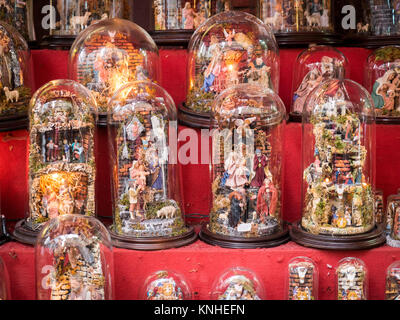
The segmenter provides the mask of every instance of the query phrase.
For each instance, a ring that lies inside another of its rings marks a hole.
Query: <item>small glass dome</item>
[[[372,52],[367,59],[365,68],[364,85],[371,94],[374,104],[377,119],[382,118],[400,118],[400,104],[399,100],[400,90],[400,46],[386,46],[378,49]]]
[[[95,218],[73,214],[67,214],[53,219],[46,224],[37,238],[35,249],[37,300],[112,300],[114,295],[113,288],[113,254],[110,236],[104,225]]]
[[[350,80],[340,80],[334,79],[325,81],[308,96],[303,111],[303,188],[302,192],[303,214],[301,225],[306,231],[316,234],[349,235],[366,233],[375,227],[374,210],[374,187],[375,121],[372,99],[368,92],[360,85]]]
[[[265,300],[265,289],[255,273],[248,269],[240,267],[233,267],[223,273],[214,283],[210,298],[212,300]]]
[[[30,53],[26,41],[18,31],[9,25],[0,21],[0,109],[0,120],[11,120],[20,117],[26,117],[27,108],[31,97],[30,68]]]
[[[139,299],[144,300],[192,300],[192,291],[189,285],[184,276],[175,272],[163,270],[162,271],[158,271],[150,275],[146,280],[139,294]]]
[[[26,223],[29,228],[36,230],[41,227],[44,222],[63,214],[70,214],[95,215],[95,158],[94,154],[95,138],[95,122],[96,102],[90,91],[80,84],[71,80],[54,80],[41,87],[32,98],[30,105],[29,185],[29,214]]]
[[[89,26],[103,20],[110,18],[120,18],[123,14],[123,8],[124,0],[118,0],[97,1],[83,0],[70,0],[58,1],[50,0],[49,3],[54,9],[52,25],[50,29],[50,35],[55,36],[74,36],[78,34]]]
[[[288,265],[288,271],[287,300],[318,300],[318,280],[319,276],[318,269],[316,265],[313,260],[307,257],[296,257],[291,260]]]
[[[383,191],[379,189],[376,189],[375,192],[375,220],[377,225],[384,225],[385,223],[385,212],[384,208]]]
[[[126,83],[136,80],[144,80],[149,79],[155,81],[159,81],[160,71],[160,66],[158,49],[155,43],[146,31],[131,21],[116,18],[114,19],[108,19],[92,25],[81,32],[71,47],[69,58],[69,72],[70,78],[79,82],[92,91],[97,101],[100,111],[107,111],[108,102],[114,93]]]
[[[279,92],[279,74],[280,62],[278,46],[275,38],[271,30],[253,15],[238,11],[227,11],[215,15],[205,21],[194,33],[191,38],[188,49],[187,97],[186,106],[190,110],[201,113],[206,113],[210,112],[212,102],[215,96],[228,87],[241,83],[256,83]]]
[[[387,269],[386,276],[386,281],[385,300],[400,300],[400,261],[396,261],[390,265]]]
[[[270,89],[256,84],[239,84],[223,91],[214,101],[211,114],[211,125],[213,144],[211,176],[212,186],[212,209],[210,215],[209,231],[216,234],[237,238],[261,238],[279,233],[283,228],[282,215],[282,197],[283,133],[286,122],[286,113],[284,105],[279,96]]]
[[[121,235],[126,235],[134,239],[138,237],[172,237],[184,234],[188,230],[185,226],[180,199],[180,179],[176,159],[169,154],[168,148],[170,141],[170,134],[176,134],[176,107],[170,95],[161,86],[149,81],[137,81],[128,84],[118,90],[110,101],[110,111],[108,115],[110,150],[113,150],[112,155],[114,198],[113,202],[114,218],[113,231]]]
[[[308,0],[304,1],[296,0],[274,1],[268,0],[259,0],[260,16],[264,23],[270,26],[274,32],[281,33],[312,32],[329,32],[333,31],[332,10],[332,0]]]
[[[338,265],[336,269],[337,291],[337,300],[368,300],[368,273],[364,262],[357,258],[348,257],[339,261]]]
[[[347,72],[348,66],[348,61],[341,51],[331,46],[315,45],[301,52],[297,58],[293,71],[292,98],[291,113],[297,114],[301,114],[303,109],[304,104],[309,93],[325,80],[335,78],[344,78]]]
[[[386,223],[385,221],[386,227],[386,232],[387,234],[391,234],[394,224],[394,220],[393,220],[395,216],[397,211],[400,211],[400,193],[397,194],[388,196],[387,200],[386,213]]]
[[[0,300],[11,300],[10,290],[9,275],[5,264],[4,263],[2,258],[0,256]]]

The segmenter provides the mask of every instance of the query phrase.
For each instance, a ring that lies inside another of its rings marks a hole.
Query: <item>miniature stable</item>
[[[26,129],[28,125],[28,119],[27,112],[28,106],[31,96],[30,70],[29,66],[30,54],[27,43],[20,33],[16,29],[5,23],[0,21],[0,131],[5,131],[22,129]]]
[[[176,107],[170,95],[161,87],[151,81],[137,81],[128,84],[118,90],[110,101],[108,118],[109,138],[110,143],[113,186],[113,224],[110,229],[114,245],[118,247],[140,250],[154,250],[178,247],[189,244],[195,241],[197,236],[192,227],[186,227],[182,210],[180,188],[181,179],[177,164],[177,157],[173,153],[174,138],[177,134],[177,126]]]
[[[239,84],[223,91],[214,101],[211,114],[210,127],[212,131],[212,161],[211,165],[212,201],[209,225],[204,225],[199,235],[202,240],[210,244],[231,248],[253,248],[277,246],[289,241],[288,228],[282,220],[282,168],[283,164],[282,149],[283,133],[286,122],[286,111],[283,103],[277,94],[271,90],[256,84]]]
[[[144,300],[192,300],[192,290],[186,279],[182,275],[172,271],[164,270],[154,272],[148,277],[145,282],[139,293],[139,299]]]
[[[372,98],[362,86],[351,80],[344,80],[332,79],[324,82],[309,95],[303,109],[303,135],[302,139],[303,156],[302,217],[301,222],[292,226],[291,231],[291,239],[301,245],[323,249],[339,249],[344,250],[365,249],[379,246],[385,242],[383,228],[376,226],[374,204],[375,200],[374,189],[375,121]]]
[[[30,117],[28,192],[29,196],[29,206],[27,218],[18,222],[13,233],[13,238],[23,243],[34,244],[38,233],[42,229],[45,222],[60,215],[68,214],[95,215],[95,158],[94,154],[95,140],[95,114],[97,109],[96,102],[90,91],[77,82],[70,80],[54,80],[44,85],[36,92],[31,101],[29,113]]]
[[[298,257],[291,259],[288,265],[287,290],[287,300],[318,300],[318,279],[319,275],[317,266],[311,258],[305,257]]]
[[[191,38],[188,50],[187,89],[187,98],[185,103],[179,107],[179,120],[181,124],[197,128],[208,128],[212,101],[222,90],[241,83],[257,83],[273,90],[278,93],[279,89],[279,71],[280,63],[278,46],[271,29],[254,16],[247,13],[236,11],[229,11],[217,14],[206,20],[195,32]]]
[[[330,46],[320,45],[314,45],[300,53],[296,60],[293,70],[293,79],[291,95],[292,99],[289,118],[291,122],[302,122],[302,113],[304,104],[309,94],[325,80],[335,78],[344,78],[349,75],[348,68],[348,61],[342,52],[335,48]]]
[[[158,49],[150,35],[143,29],[131,21],[116,18],[102,21],[90,26],[80,33],[70,49],[68,68],[70,78],[82,84],[89,89],[96,98],[99,110],[99,125],[106,125],[109,100],[117,90],[127,83],[137,80],[150,80],[158,82],[160,73],[160,65]]]
[[[47,223],[38,237],[35,249],[37,300],[113,300],[114,296],[113,280],[114,274],[113,249],[108,231],[97,218],[74,214],[66,214],[52,219]]]

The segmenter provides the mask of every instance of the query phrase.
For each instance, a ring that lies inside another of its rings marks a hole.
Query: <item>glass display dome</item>
[[[9,275],[5,264],[4,263],[3,259],[0,257],[0,300],[11,300],[10,290]]]
[[[177,134],[176,119],[176,107],[170,95],[161,86],[149,81],[136,81],[126,85],[116,92],[109,104],[110,110],[108,116],[110,150],[113,150],[111,159],[113,176],[113,199],[114,221],[112,236],[116,235],[119,240],[125,239],[129,242],[139,241],[140,238],[148,238],[149,242],[153,238],[165,239],[166,243],[178,237],[183,237],[194,230],[185,226],[180,199],[180,181],[176,158],[168,152],[169,145]]]
[[[49,4],[54,10],[51,23],[50,34],[52,36],[76,36],[83,30],[99,21],[111,18],[121,18],[123,14],[123,8],[124,0],[118,0],[93,1],[87,0],[66,0],[62,1],[50,0]]]
[[[316,265],[313,260],[307,257],[296,257],[291,260],[288,265],[288,271],[287,300],[318,300],[318,280],[319,276],[318,269]]]
[[[280,62],[278,46],[274,36],[270,28],[263,24],[261,20],[250,14],[238,11],[227,11],[215,15],[207,20],[196,30],[191,38],[188,49],[187,98],[185,107],[191,111],[202,114],[210,112],[213,98],[225,89],[241,83],[257,83],[278,92],[279,88],[279,72]]]
[[[189,285],[184,276],[175,272],[163,270],[162,271],[158,271],[150,275],[146,280],[139,294],[139,299],[144,300],[192,300],[192,291]]]
[[[397,193],[399,194],[396,194],[388,196],[387,200],[386,213],[386,219],[385,223],[386,227],[386,230],[385,230],[387,234],[391,234],[393,226],[393,219],[397,211],[400,211],[400,192]]]
[[[398,194],[396,195],[392,195],[388,197],[387,212],[387,221],[386,225],[387,229],[387,245],[394,247],[400,247],[400,195]]]
[[[265,290],[257,275],[252,271],[248,269],[240,267],[233,267],[224,272],[214,283],[210,298],[212,300],[265,300]]]
[[[368,92],[360,85],[350,80],[340,80],[334,79],[325,81],[308,96],[303,111],[303,188],[302,192],[303,214],[301,224],[304,229],[313,234],[344,235],[352,235],[366,233],[375,228],[374,209],[374,177],[375,143],[375,119],[372,100]]]
[[[214,101],[211,114],[211,125],[213,145],[211,174],[212,188],[212,206],[209,225],[203,230],[211,236],[222,237],[229,242],[247,242],[251,240],[258,246],[269,246],[268,238],[284,233],[284,226],[282,220],[282,198],[283,134],[286,122],[286,113],[284,105],[279,96],[270,89],[256,84],[239,84],[223,91]]]
[[[377,120],[382,119],[390,120],[391,119],[400,121],[400,104],[399,100],[400,90],[400,46],[385,46],[387,47],[382,47],[372,52],[367,59],[365,68],[364,85],[371,94],[374,103]]]
[[[0,21],[4,22],[12,26],[24,37],[26,41],[35,40],[35,34],[33,26],[33,0],[20,1],[10,0],[4,0],[0,2]]]
[[[364,262],[357,258],[348,257],[339,261],[338,265],[336,269],[337,291],[337,300],[368,300],[368,273]]]
[[[383,191],[379,189],[376,189],[375,192],[375,221],[377,225],[384,225],[385,223],[385,212],[384,208]]]
[[[10,127],[19,126],[14,122],[20,118],[26,118],[29,101],[31,97],[30,68],[30,53],[26,41],[18,31],[9,25],[0,21],[0,71],[1,75],[0,80],[0,122],[10,121]],[[13,129],[19,129],[18,127]]]
[[[300,53],[295,62],[293,72],[292,95],[291,115],[297,116],[301,122],[301,114],[308,94],[324,81],[328,79],[339,78],[344,78],[347,72],[348,66],[348,61],[342,52],[335,48],[330,46],[314,45]]]
[[[95,159],[94,155],[95,137],[94,133],[95,123],[96,102],[90,91],[77,82],[70,80],[54,80],[41,87],[34,95],[30,104],[29,185],[28,191],[29,197],[29,214],[23,225],[33,232],[39,230],[45,222],[60,215],[69,214],[95,215]]]
[[[113,288],[113,256],[111,240],[108,232],[102,223],[95,218],[73,214],[68,214],[54,218],[47,223],[38,236],[35,248],[37,295],[37,300],[112,300],[114,295]]]
[[[400,300],[400,261],[396,261],[390,265],[387,269],[386,276],[386,282],[385,299],[388,300]]]
[[[160,67],[158,48],[148,33],[143,29],[131,21],[116,18],[114,19],[107,19],[90,26],[80,33],[71,48],[69,58],[69,72],[70,78],[79,82],[92,91],[97,101],[100,111],[106,112],[109,100],[115,92],[125,84],[135,80],[148,80],[159,81]]]
[[[281,33],[310,32],[331,32],[334,28],[332,20],[332,5],[331,0],[285,0],[281,1],[259,0],[260,16],[264,23],[270,26],[274,32]]]

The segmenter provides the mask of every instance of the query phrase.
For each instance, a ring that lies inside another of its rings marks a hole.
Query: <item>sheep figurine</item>
[[[11,101],[12,102],[18,102],[19,98],[19,94],[18,90],[16,90],[10,91],[8,87],[4,87],[4,91],[6,96],[7,102]]]
[[[176,214],[177,209],[173,206],[166,206],[157,211],[157,218],[164,218],[169,219],[173,218]]]

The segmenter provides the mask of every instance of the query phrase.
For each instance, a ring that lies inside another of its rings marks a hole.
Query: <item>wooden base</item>
[[[99,112],[97,118],[96,125],[102,127],[106,127],[107,125],[107,113],[105,112]]]
[[[28,129],[29,125],[29,122],[27,114],[19,114],[21,115],[6,116],[0,117],[0,132],[17,130]]]
[[[366,48],[371,49],[376,49],[384,46],[397,45],[399,44],[400,36],[376,36],[365,34],[354,34],[345,37],[343,43],[344,46],[354,46]]]
[[[115,247],[136,250],[144,250],[148,251],[161,250],[176,248],[188,245],[196,241],[197,239],[197,235],[193,227],[188,227],[188,231],[182,235],[171,237],[159,237],[155,238],[137,237],[131,237],[123,235],[116,234],[113,230],[113,225],[108,227],[111,236],[112,242]]]
[[[371,249],[383,245],[386,241],[386,237],[381,227],[376,227],[369,232],[363,234],[342,236],[311,234],[302,228],[299,221],[299,223],[293,224],[290,230],[290,236],[293,241],[303,246],[320,249],[333,250],[358,250]]]
[[[10,240],[10,237],[7,231],[6,226],[6,220],[4,215],[0,215],[0,245],[1,245]]]
[[[37,237],[40,232],[40,230],[35,231],[27,227],[26,222],[25,220],[20,220],[15,226],[14,232],[13,233],[11,237],[12,239],[22,243],[31,245],[35,245]]]
[[[290,240],[288,227],[285,223],[282,231],[276,234],[262,237],[252,238],[231,237],[213,233],[208,229],[206,225],[203,226],[199,234],[199,238],[203,241],[209,244],[214,245],[225,248],[242,249],[247,249],[266,248],[275,247],[286,243]]]
[[[399,125],[400,123],[400,117],[392,117],[376,116],[376,123],[379,124],[395,125]]]
[[[275,36],[279,46],[281,48],[309,47],[310,44],[327,45],[338,45],[342,43],[342,35],[332,32],[287,32],[285,33],[275,32]]]
[[[76,36],[74,35],[66,36],[48,35],[50,36],[45,36],[39,44],[40,48],[50,49],[55,50],[69,50],[71,47],[76,38]]]
[[[153,39],[158,46],[179,46],[185,48],[187,48],[194,30],[158,30],[156,31],[151,31],[150,34]]]
[[[289,122],[301,123],[302,121],[302,114],[297,113],[293,113],[293,112],[289,114]]]
[[[209,129],[210,127],[210,113],[202,113],[194,111],[188,108],[184,105],[179,106],[178,115],[179,124],[193,128],[205,129]]]

